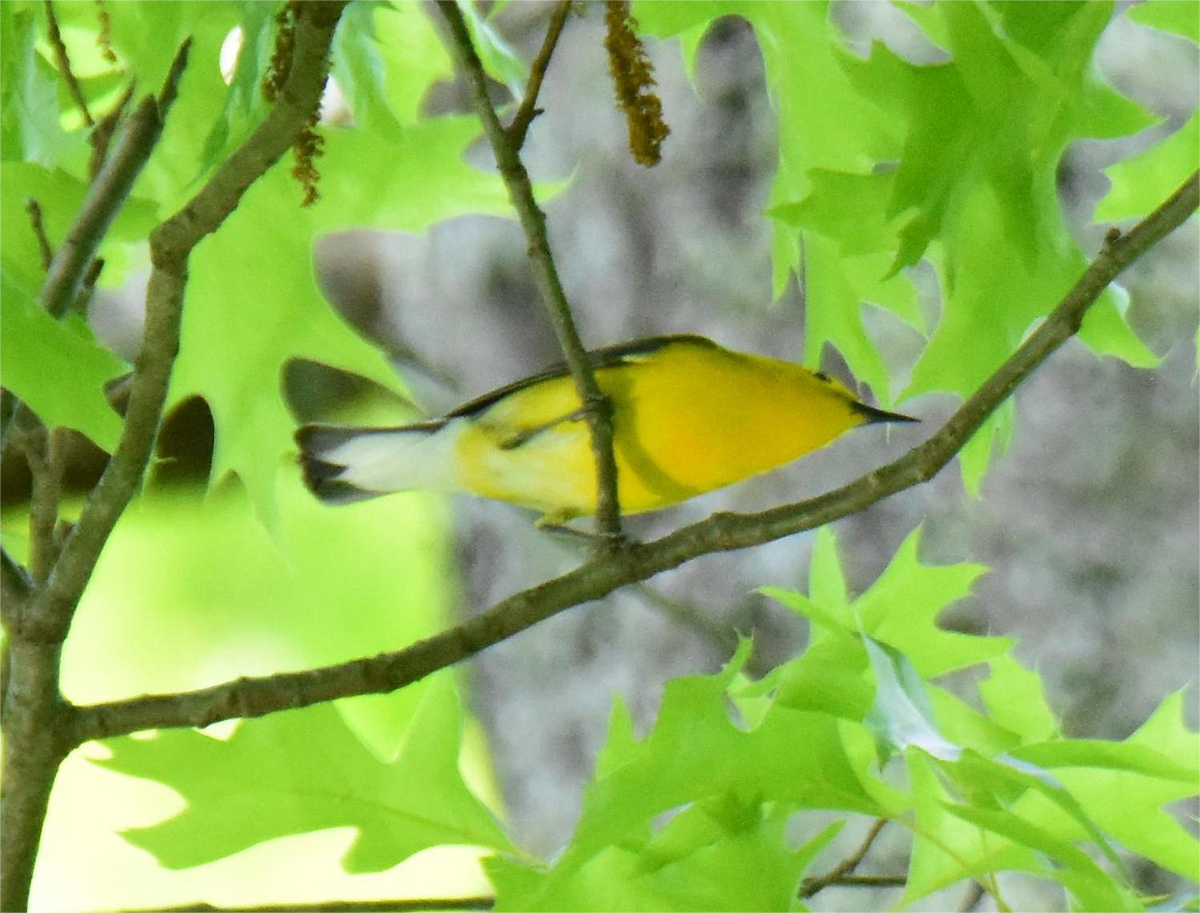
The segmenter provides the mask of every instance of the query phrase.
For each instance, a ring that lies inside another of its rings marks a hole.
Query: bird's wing
[[[704,337],[693,335],[679,334],[643,338],[593,350],[588,353],[591,366],[595,369],[633,362],[670,344],[681,343],[718,348],[717,344]],[[451,418],[476,415],[512,394],[545,381],[569,375],[569,369],[565,362],[559,362],[535,374],[493,390],[457,407],[448,413],[446,417]],[[573,420],[573,413],[563,415],[559,421]]]

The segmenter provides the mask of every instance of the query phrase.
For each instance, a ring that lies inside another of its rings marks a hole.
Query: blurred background
[[[995,462],[978,499],[963,498],[956,468],[836,525],[849,580],[857,592],[870,585],[907,532],[924,523],[924,561],[979,561],[991,568],[949,623],[1019,637],[1019,656],[1046,676],[1068,733],[1123,739],[1170,691],[1190,686],[1190,709],[1195,722],[1198,625],[1198,435],[1195,346],[1198,309],[1196,232],[1193,222],[1140,262],[1124,280],[1133,296],[1129,319],[1164,362],[1156,371],[1138,371],[1071,341],[1017,392],[1017,429],[1010,451]],[[677,45],[649,43],[671,132],[660,167],[645,170],[628,155],[624,122],[612,103],[599,15],[570,20],[549,72],[525,154],[534,180],[572,182],[546,207],[552,244],[585,343],[599,345],[656,333],[696,332],[733,347],[795,360],[802,348],[803,294],[795,284],[779,303],[771,303],[768,223],[762,216],[777,154],[774,121],[754,33],[736,17],[720,21],[700,46],[695,85],[687,81]],[[552,851],[568,838],[582,787],[604,737],[612,692],[622,693],[644,725],[652,721],[663,680],[697,670],[714,670],[731,653],[731,631],[755,635],[754,669],[764,670],[802,648],[805,622],[753,591],[763,584],[804,587],[811,539],[805,534],[752,551],[704,558],[595,605],[573,610],[484,654],[470,664],[473,707],[485,722],[510,810],[530,847]],[[422,388],[423,405],[434,412],[559,359],[558,350],[526,263],[524,238],[514,222],[470,217],[438,226],[425,237],[346,235],[328,239],[318,253],[327,289],[344,313],[396,352],[413,351],[456,389]],[[926,397],[902,406],[926,420],[922,426],[863,430],[793,466],[630,524],[635,535],[653,537],[719,509],[753,510],[823,492],[897,456],[928,434],[957,405],[953,398]],[[463,579],[462,613],[476,612],[579,561],[576,547],[534,530],[527,513],[461,496],[453,500],[457,560]],[[1102,44],[1101,70],[1116,87],[1167,119],[1142,145],[1177,127],[1197,105],[1196,49],[1117,19]],[[1087,223],[1107,184],[1100,169],[1142,147],[1129,142],[1091,142],[1073,147],[1059,175],[1062,197],[1083,248],[1095,252],[1104,231]],[[904,16],[884,4],[848,3],[836,7],[840,22],[863,53],[878,36],[917,60],[930,50]],[[522,3],[507,6],[494,21],[525,59],[532,59],[543,36],[548,6]],[[923,341],[898,321],[881,319],[870,329],[901,377]],[[463,95],[445,85],[426,102],[432,110],[467,109]],[[820,365],[853,384],[833,350]]]
[[[1200,447],[1195,356],[1200,304],[1195,219],[1126,273],[1131,323],[1163,363],[1143,372],[1069,342],[1017,391],[1016,436],[985,478],[980,498],[964,497],[956,463],[932,481],[834,525],[852,591],[870,585],[907,533],[923,526],[921,558],[929,564],[976,561],[992,569],[943,620],[949,627],[1016,636],[1018,657],[1041,672],[1068,734],[1123,739],[1173,690],[1187,689],[1189,724],[1196,726],[1200,628]],[[551,242],[584,342],[596,346],[658,333],[700,333],[735,348],[796,360],[802,349],[804,291],[795,283],[772,304],[769,226],[762,216],[776,160],[775,119],[754,34],[741,19],[721,19],[700,45],[694,83],[687,81],[678,44],[648,42],[670,131],[659,167],[645,170],[628,156],[625,122],[613,104],[598,10],[570,19],[547,77],[524,155],[534,181],[570,183],[546,206]],[[760,674],[804,647],[804,620],[755,592],[762,585],[805,588],[812,536],[805,534],[750,551],[709,557],[560,616],[484,653],[466,666],[470,706],[481,721],[516,838],[533,853],[552,853],[568,839],[617,693],[642,727],[650,726],[666,679],[715,669],[730,656],[737,632],[755,638],[750,670]],[[324,239],[315,253],[322,286],[344,316],[392,354],[421,408],[432,414],[560,359],[527,265],[524,238],[514,221],[472,216],[441,224],[422,236],[354,232]],[[1177,128],[1197,105],[1197,48],[1116,18],[1102,41],[1099,64],[1106,79],[1165,120],[1132,140],[1078,143],[1061,164],[1060,195],[1082,247],[1094,253],[1104,232],[1088,220],[1107,183],[1100,170]],[[451,499],[456,614],[462,618],[579,563],[580,545],[533,529],[531,514],[460,495]],[[650,539],[719,509],[754,510],[820,493],[894,458],[927,436],[958,404],[952,397],[926,397],[899,405],[924,420],[918,427],[867,428],[785,469],[628,524],[633,536]],[[212,423],[202,400],[177,409],[164,433],[158,484],[202,486],[211,457]],[[933,50],[903,16],[885,4],[843,2],[834,13],[860,53],[879,37],[909,59],[928,61]],[[370,390],[317,365],[295,365],[284,383],[298,417],[311,417]],[[102,295],[92,321],[102,338],[131,358],[140,336],[140,291]],[[534,57],[551,5],[526,1],[505,6],[491,21],[524,60]],[[897,380],[903,380],[924,344],[916,332],[887,316],[869,315],[868,327]],[[442,82],[425,99],[428,114],[468,109],[461,88]],[[78,485],[95,475],[98,457],[81,444],[73,469]],[[853,385],[836,351],[826,350],[820,366]],[[20,466],[7,465],[2,479],[11,496],[23,485]],[[832,895],[825,908],[874,903],[860,894]],[[937,318],[936,285],[929,269],[925,307]],[[472,163],[490,169],[490,153],[477,143]]]

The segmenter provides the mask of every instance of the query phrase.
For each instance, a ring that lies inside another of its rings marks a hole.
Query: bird
[[[794,363],[726,348],[703,336],[678,334],[644,338],[593,350],[587,354],[598,385],[611,400],[618,503],[623,516],[658,510],[768,471],[822,448],[856,425],[885,422],[915,422],[919,419],[864,404],[838,380]],[[559,364],[471,400],[440,417],[388,428],[311,424],[300,427],[295,435],[306,485],[322,502],[340,505],[403,490],[462,491],[540,511],[539,525],[557,526],[597,511],[596,466],[585,412],[567,365]]]

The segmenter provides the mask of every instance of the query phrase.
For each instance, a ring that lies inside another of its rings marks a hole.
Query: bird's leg
[[[498,443],[499,450],[511,450],[520,447],[538,435],[562,423],[572,421],[583,421],[586,417],[586,410],[582,407],[546,423],[518,430]]]
[[[635,541],[626,535],[614,536],[582,530],[568,525],[568,521],[578,516],[577,512],[566,510],[548,512],[535,522],[535,527],[540,530],[570,538],[575,541],[587,543],[594,552],[622,551]]]

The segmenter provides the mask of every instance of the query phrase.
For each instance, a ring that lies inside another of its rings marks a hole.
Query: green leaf
[[[453,72],[452,63],[432,20],[418,4],[375,6],[374,26],[376,42],[370,50],[378,55],[382,70],[381,103],[386,105],[403,125],[416,123],[419,117],[420,105],[429,88],[435,81],[452,78]]]
[[[1015,756],[1047,754],[1053,762],[1076,765],[1055,767],[1055,776],[1095,822],[1127,849],[1193,881],[1200,880],[1200,844],[1163,806],[1200,793],[1200,775],[1195,768],[1200,751],[1200,738],[1184,727],[1181,695],[1177,694],[1165,700],[1147,722],[1124,743],[1094,745],[1087,749],[1026,746],[1013,752]]]
[[[422,493],[380,499],[335,511],[318,502],[303,487],[295,464],[287,468],[280,491],[283,510],[278,540],[273,541],[249,509],[243,492],[236,484],[214,492],[160,493],[154,488],[123,515],[110,538],[78,610],[63,658],[63,693],[74,702],[86,703],[209,686],[240,675],[263,675],[337,663],[414,643],[445,627],[452,577],[446,546],[446,518],[440,500]],[[393,754],[426,685],[419,683],[389,694],[360,697],[339,705],[344,716],[381,756]],[[134,637],[156,646],[114,667],[112,660]]]
[[[1200,166],[1200,112],[1194,112],[1184,125],[1165,139],[1139,154],[1110,166],[1105,171],[1112,184],[1109,192],[1098,204],[1095,215],[1097,220],[1118,220],[1145,216],[1164,202],[1186,178]]]
[[[384,138],[398,139],[403,128],[390,105],[385,86],[386,70],[375,26],[375,16],[386,8],[374,3],[354,3],[346,9],[334,39],[332,72],[352,111],[357,124]]]
[[[843,809],[873,815],[894,812],[904,805],[902,796],[878,778],[873,740],[863,726],[825,713],[801,711],[773,703],[753,729],[742,728],[729,717],[729,689],[750,653],[748,640],[718,675],[681,678],[667,684],[657,722],[646,738],[635,742],[627,710],[617,702],[610,737],[597,762],[597,776],[585,790],[582,813],[573,838],[551,869],[536,878],[510,875],[500,863],[498,890],[512,884],[511,905],[536,909],[581,903],[602,885],[632,877],[634,860],[678,860],[684,851],[706,861],[693,872],[690,854],[686,877],[671,875],[672,893],[697,880],[703,867],[737,865],[747,852],[764,853],[763,835],[797,808]],[[698,804],[703,808],[657,838],[652,835],[652,821],[663,812]],[[794,889],[802,861],[775,852],[777,874]],[[735,908],[759,908],[753,886],[746,885]],[[622,897],[610,893],[594,903],[622,908]],[[729,895],[700,907],[726,909],[734,900]],[[687,903],[676,899],[663,907],[687,909]],[[761,886],[779,900],[778,884]],[[758,836],[725,838],[725,834],[754,833]],[[713,846],[710,860],[698,846]],[[711,884],[703,890],[711,897],[718,886]],[[777,803],[777,811],[762,803]]]
[[[207,135],[200,158],[201,171],[206,171],[222,162],[263,120],[270,108],[262,89],[269,67],[277,31],[274,14],[276,9],[273,3],[255,2],[242,4],[241,43],[229,88],[224,94],[224,106]]]
[[[15,3],[0,4],[0,160],[32,162],[53,169],[83,145],[83,136],[66,133],[61,127],[56,72],[37,52],[35,46],[38,30],[37,19],[31,10],[18,8]]]
[[[1185,37],[1194,43],[1200,43],[1200,4],[1192,0],[1149,0],[1149,2],[1129,7],[1126,11],[1126,16],[1135,22]]]
[[[879,578],[852,606],[863,632],[903,653],[922,678],[931,678],[985,661],[1008,652],[1014,643],[1010,638],[976,636],[942,630],[936,626],[936,619],[948,606],[970,594],[972,583],[987,570],[981,565],[965,563],[946,566],[922,565],[918,559],[921,531],[918,527],[908,535]]]
[[[293,421],[279,392],[283,367],[292,359],[309,359],[355,373],[402,393],[403,388],[381,352],[353,332],[327,304],[316,285],[311,259],[314,241],[320,234],[358,226],[416,231],[463,211],[509,213],[509,204],[498,177],[473,170],[461,158],[478,129],[475,119],[446,117],[407,128],[399,141],[385,141],[362,130],[330,130],[320,164],[322,200],[314,207],[299,209],[299,190],[282,161],[250,188],[219,231],[201,243],[192,257],[179,356],[173,378],[170,405],[199,394],[211,405],[217,431],[213,465],[214,481],[233,471],[246,486],[259,517],[271,529],[277,529],[276,479],[278,468],[292,450]],[[281,206],[296,207],[282,219]]]
[[[840,829],[840,822],[828,827],[797,851],[788,851],[786,838],[787,812],[728,794],[688,806],[644,844],[607,847],[577,870],[566,874],[559,870],[542,879],[511,877],[515,864],[493,859],[486,866],[497,887],[497,910],[775,910],[790,909],[807,865]]]
[[[0,271],[5,350],[0,369],[5,387],[12,389],[47,425],[71,427],[85,434],[104,450],[114,450],[121,431],[121,420],[109,405],[102,391],[106,383],[129,370],[125,363],[97,343],[86,323],[76,318],[56,323],[36,299],[44,279],[39,246],[25,206],[27,200],[36,200],[41,208],[44,229],[52,247],[61,245],[73,224],[88,192],[86,185],[60,170],[51,171],[33,163],[6,161],[0,164],[0,233],[5,238]],[[106,260],[105,278],[111,281],[120,279],[129,241],[145,237],[155,222],[155,208],[144,201],[129,199],[114,220],[98,253]]]
[[[331,705],[321,705],[244,722],[227,742],[188,730],[166,730],[152,740],[125,738],[108,741],[113,757],[95,763],[127,775],[156,780],[176,790],[189,803],[181,813],[159,824],[124,831],[123,838],[154,855],[163,866],[174,869],[204,864],[274,838],[337,827],[354,827],[359,835],[342,862],[349,873],[380,872],[429,847],[444,844],[467,844],[509,851],[513,849],[490,813],[468,789],[457,770],[461,738],[461,709],[448,675],[441,675],[429,687],[394,762],[382,763],[352,735]]]
[[[996,723],[1019,735],[1024,742],[1033,742],[1051,739],[1059,735],[1059,721],[1047,703],[1041,677],[1036,673],[1025,669],[1010,654],[993,658],[989,662],[990,676],[979,682],[978,689],[989,716]]]
[[[472,0],[456,0],[484,69],[487,74],[506,86],[514,99],[521,99],[525,81],[528,75],[528,68],[504,39],[487,20],[479,15]]]
[[[115,449],[123,423],[104,398],[103,385],[129,370],[124,362],[96,343],[85,323],[78,319],[62,322],[54,320],[33,298],[30,290],[22,286],[5,265],[0,267],[0,317],[6,343],[0,369],[3,385],[28,405],[47,426],[65,426],[81,432],[109,452]]]
[[[1029,848],[1011,839],[990,833],[984,828],[953,813],[955,806],[949,803],[949,793],[939,780],[930,757],[917,749],[905,753],[906,768],[913,798],[914,820],[913,827],[914,837],[907,882],[901,904],[908,904],[968,877],[983,876],[998,870],[1030,871],[1037,868],[1036,856]],[[985,877],[984,884],[993,880]]]
[[[837,547],[835,535],[829,526],[822,526],[817,531],[811,557],[809,576],[809,593],[812,600],[829,610],[841,614],[848,608],[849,603],[847,587],[837,552]]]
[[[945,760],[955,760],[961,755],[961,749],[943,737],[938,729],[931,700],[917,671],[904,655],[864,634],[863,639],[875,678],[876,690],[874,701],[864,721],[883,745],[892,750],[902,751],[909,747],[918,747],[928,755]]]
[[[1047,876],[1058,880],[1073,893],[1078,905],[1074,909],[1094,911],[1140,911],[1144,908],[1130,889],[1097,865],[1085,852],[1045,832],[1014,815],[1002,811],[945,803],[946,810],[951,814],[978,827],[1007,838],[1017,843],[1046,854],[1066,869],[1047,867],[1041,870]]]
[[[857,599],[848,603],[833,534],[826,526],[818,532],[810,573],[810,599],[770,587],[761,591],[820,623],[824,628],[866,633],[906,654],[923,678],[930,678],[984,661],[1009,651],[1013,642],[1008,638],[982,637],[944,631],[935,626],[938,615],[953,603],[969,594],[973,582],[986,570],[982,565],[964,564],[937,567],[919,563],[920,529],[914,530],[901,545],[887,567],[871,587]]]

